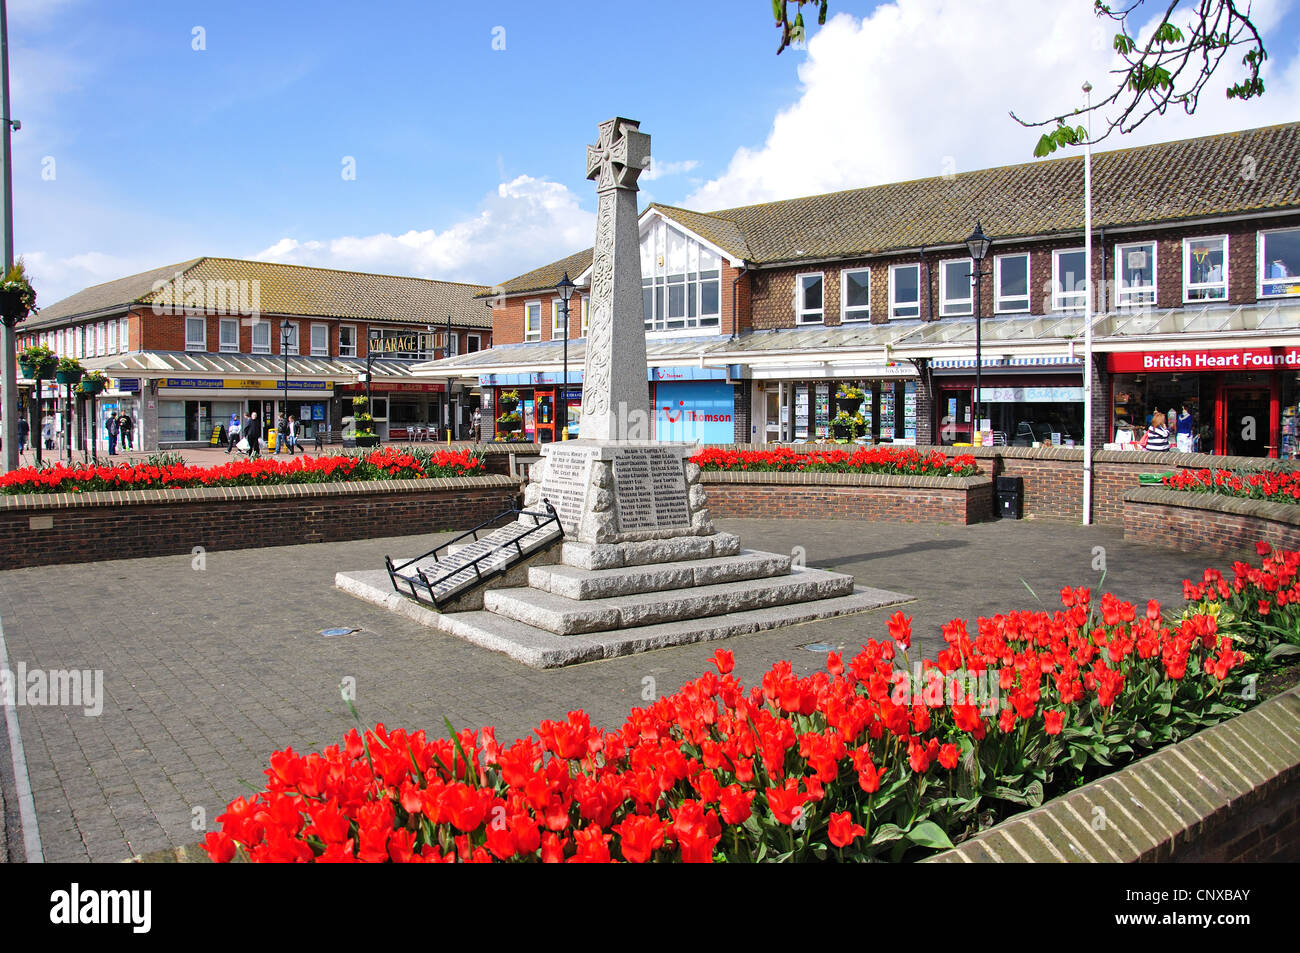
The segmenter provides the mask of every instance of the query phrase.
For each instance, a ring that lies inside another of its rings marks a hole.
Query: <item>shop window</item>
[[[995,313],[1030,312],[1029,277],[1030,257],[1027,253],[994,256]]]
[[[1227,235],[1207,238],[1190,239],[1184,240],[1184,298],[1185,302],[1227,300],[1228,262]]]
[[[194,350],[201,351],[206,350],[206,319],[199,317],[186,317],[185,322],[185,347],[187,351]]]
[[[1156,242],[1117,244],[1115,251],[1116,285],[1116,303],[1118,308],[1129,308],[1156,304]]]
[[[311,354],[315,356],[329,356],[329,341],[328,326],[323,324],[313,324],[310,331],[311,335]]]
[[[271,354],[271,327],[269,321],[257,321],[251,327],[251,348],[253,354]]]
[[[1086,304],[1087,286],[1087,279],[1085,267],[1085,253],[1083,249],[1061,250],[1053,250],[1053,287],[1052,306],[1053,310],[1082,310]]]
[[[220,352],[239,352],[239,327],[237,319],[221,319],[219,328],[220,336]]]
[[[870,269],[865,268],[841,271],[842,321],[866,320],[870,319]]]
[[[344,357],[357,357],[357,333],[355,325],[340,325],[339,332],[339,356]]]
[[[919,279],[920,269],[919,265],[893,265],[890,270],[890,318],[914,318],[920,316],[920,294]]]
[[[797,324],[820,323],[824,320],[824,273],[799,274],[796,278],[796,296],[795,307]]]
[[[1300,296],[1300,228],[1261,231],[1258,238],[1259,256],[1259,297],[1290,296]]]
[[[525,303],[525,315],[524,338],[526,342],[541,341],[541,301],[533,301]]]
[[[940,315],[944,317],[970,315],[974,312],[972,306],[973,291],[971,259],[964,258],[940,262]]]

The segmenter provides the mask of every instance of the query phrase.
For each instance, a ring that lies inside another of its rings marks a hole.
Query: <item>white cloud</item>
[[[254,255],[255,259],[293,264],[419,276],[493,284],[590,245],[594,235],[594,214],[580,209],[578,196],[561,184],[523,175],[499,185],[497,191],[484,200],[477,215],[443,229],[412,230],[396,235],[387,233],[320,239],[285,237]]]
[[[1020,127],[1007,113],[1013,109],[1022,119],[1041,120],[1083,102],[1082,81],[1090,80],[1099,99],[1112,81],[1114,23],[1097,19],[1088,0],[897,0],[862,18],[838,14],[810,38],[800,71],[800,99],[776,116],[765,142],[757,148],[737,148],[725,172],[701,185],[681,205],[708,210],[1031,160],[1039,132]],[[1194,117],[1179,113],[1153,117],[1129,137],[1112,136],[1099,148],[1115,148],[1290,121],[1300,114],[1300,60],[1295,37],[1279,34],[1264,37],[1270,52],[1265,97],[1245,104],[1225,99],[1222,91],[1239,77],[1239,56],[1229,53],[1205,90]],[[1266,31],[1276,26],[1291,0],[1255,0],[1254,21]]]
[[[652,158],[651,166],[640,174],[638,178],[639,182],[651,181],[688,172],[696,168],[699,164],[698,160],[686,160],[671,162],[661,162]]]

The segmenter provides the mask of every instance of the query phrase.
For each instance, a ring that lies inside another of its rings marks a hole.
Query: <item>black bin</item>
[[[1023,498],[1023,477],[1014,477],[1000,476],[995,478],[996,504],[999,518],[1019,520],[1022,516]]]

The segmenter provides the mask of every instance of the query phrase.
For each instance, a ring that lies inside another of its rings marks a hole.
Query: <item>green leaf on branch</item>
[[[935,849],[950,849],[954,846],[945,832],[938,825],[931,821],[924,821],[911,828],[905,835],[907,840],[919,846]]]

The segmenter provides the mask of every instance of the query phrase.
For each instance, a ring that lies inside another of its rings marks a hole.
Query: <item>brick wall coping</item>
[[[1224,456],[1167,451],[1163,452],[1094,450],[1093,462],[1140,464],[1154,471],[1182,468],[1201,469],[1300,469],[1300,461],[1264,458]],[[1082,447],[960,447],[918,446],[913,448],[925,454],[936,450],[949,457],[968,454],[978,459],[1004,458],[1013,459],[1078,461],[1082,465],[1084,451]],[[770,450],[778,446],[801,452],[840,449],[850,450],[850,445],[828,444],[705,444],[698,448],[751,452]],[[896,445],[898,449],[905,449],[905,445]]]
[[[1241,498],[1211,493],[1176,490],[1153,486],[1134,489],[1125,494],[1125,503],[1139,503],[1167,507],[1173,507],[1258,518],[1300,527],[1300,505],[1262,500]]]
[[[1001,823],[950,850],[928,858],[927,862],[956,863],[991,862],[1146,862],[1179,859],[1190,850],[1205,849],[1200,842],[1208,832],[1300,779],[1300,690],[1298,686],[1238,716],[1152,754],[1105,777]],[[1268,841],[1255,840],[1261,850],[1268,851]]]
[[[95,507],[108,507],[220,501],[263,501],[308,497],[367,496],[409,493],[427,493],[508,486],[516,489],[519,481],[509,476],[488,474],[482,476],[392,480],[215,487],[178,488],[45,494],[41,493],[0,496],[0,512]]]
[[[713,483],[811,485],[823,486],[828,485],[918,488],[944,488],[958,490],[967,490],[992,483],[992,478],[982,474],[967,477],[868,473],[858,473],[766,471],[716,471],[702,470],[700,477],[702,483]]]

